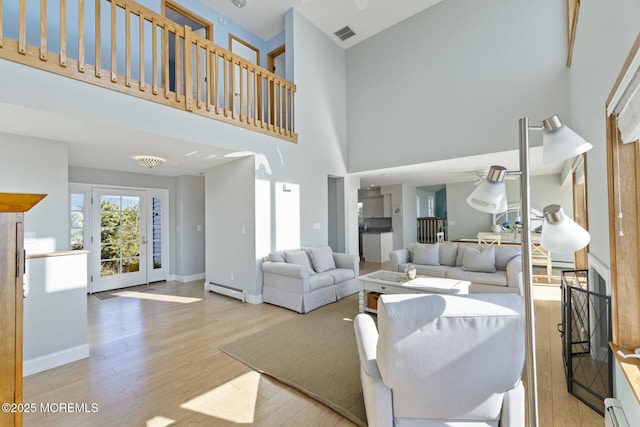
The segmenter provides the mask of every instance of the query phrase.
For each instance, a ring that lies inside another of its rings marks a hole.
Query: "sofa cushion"
[[[502,270],[506,270],[507,264],[515,257],[521,254],[521,246],[514,246],[500,245],[495,247],[495,263],[496,269]]]
[[[461,266],[448,269],[446,277],[450,279],[463,280],[469,281],[473,283],[485,284],[499,286],[507,286],[507,277],[506,272],[500,270],[493,273],[475,272],[462,270]]]
[[[413,248],[414,252],[412,261],[416,264],[427,265],[440,265],[439,258],[439,243],[431,244],[424,244],[416,243]]]
[[[352,269],[338,268],[334,268],[336,269],[329,270],[323,273],[323,275],[331,275],[334,279],[334,283],[338,284],[339,283],[351,279],[355,278],[355,273]]]
[[[440,265],[454,266],[456,265],[456,261],[458,249],[458,244],[454,243],[441,243],[439,246],[439,261]]]
[[[309,283],[310,291],[314,291],[325,287],[334,285],[334,280],[333,276],[323,273],[314,274],[309,277]]]
[[[312,268],[310,264],[309,259],[307,255],[304,251],[286,251],[284,254],[285,261],[288,263],[304,266],[310,269]]]
[[[314,269],[316,272],[321,273],[336,268],[335,262],[333,256],[333,252],[330,246],[324,246],[326,247],[312,248],[309,252]]]
[[[450,266],[438,265],[437,266],[431,265],[425,265],[413,264],[415,268],[418,275],[425,275],[429,276],[445,278],[447,270],[451,268]]]
[[[462,264],[462,270],[476,272],[496,273],[495,260],[495,249],[492,245],[488,247],[480,248],[465,248]]]

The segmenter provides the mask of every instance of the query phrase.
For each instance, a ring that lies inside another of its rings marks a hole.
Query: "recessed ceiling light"
[[[194,151],[193,151],[189,153],[188,153],[184,156],[192,156],[198,153],[198,151],[196,150]]]
[[[232,4],[239,8],[242,8],[246,6],[246,0],[231,0]]]
[[[217,154],[214,154],[207,156],[206,159],[212,159],[217,158]]]
[[[237,151],[239,152],[235,152],[229,153],[224,155],[224,157],[229,158],[233,158],[244,157],[248,156],[255,155],[255,153],[250,151]]]

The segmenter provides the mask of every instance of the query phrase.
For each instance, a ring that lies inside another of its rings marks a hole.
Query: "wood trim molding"
[[[567,67],[571,67],[573,50],[575,40],[580,4],[580,0],[567,0],[568,20],[568,46]]]
[[[213,23],[188,9],[183,5],[179,4],[172,0],[162,0],[162,16],[166,18],[166,9],[168,8],[202,25],[206,30],[206,38],[211,41],[214,41],[214,27]]]
[[[274,65],[275,67],[275,58],[279,56],[284,53],[285,53],[286,49],[285,44],[282,44],[282,45],[276,48],[267,54],[267,62],[268,60],[267,69],[268,71],[275,74]]]
[[[260,66],[260,50],[254,46],[249,43],[230,33],[229,34],[228,38],[229,46],[229,51],[233,52],[232,47],[232,41],[234,40],[238,42],[255,51],[256,53],[256,58],[257,62],[256,65]]]

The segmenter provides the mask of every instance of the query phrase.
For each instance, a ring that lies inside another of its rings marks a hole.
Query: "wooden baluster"
[[[131,39],[130,16],[130,8],[129,3],[125,3],[125,85],[130,88],[131,84]]]
[[[185,107],[187,111],[193,111],[193,66],[192,62],[193,57],[192,53],[193,49],[192,36],[191,28],[185,25],[184,30],[185,37],[184,40],[184,81],[185,85],[184,89],[185,101]]]
[[[215,114],[219,114],[219,77],[220,79],[219,60],[217,50],[214,50],[214,61],[213,65],[214,75],[213,87],[214,89],[213,94],[214,108]]]
[[[66,0],[60,0],[60,49],[59,62],[61,66],[66,67],[67,63],[67,59],[66,26]]]
[[[96,77],[101,78],[101,0],[95,0],[95,73]]]
[[[19,5],[19,20],[18,51],[22,54],[26,54],[26,0],[20,0]]]
[[[0,0],[0,48],[4,47],[3,46],[3,4],[2,0]]]
[[[223,57],[224,78],[223,85],[223,113],[226,118],[228,115],[228,110],[229,100],[228,96],[229,90],[229,84],[228,73],[229,65],[227,62],[226,55],[223,54],[222,59]]]
[[[84,74],[85,70],[85,31],[84,0],[78,0],[78,71]]]
[[[157,30],[156,19],[154,16],[151,21],[152,33],[152,93],[157,96],[158,90],[157,80],[158,74],[158,69],[157,65],[158,61],[157,44]]]
[[[197,86],[197,108],[200,109],[202,108],[202,82],[203,84],[201,66],[200,61],[201,53],[201,49],[198,38],[195,41],[195,48],[196,56],[195,54],[196,62],[195,66],[196,68],[196,78],[195,82]]]
[[[181,60],[180,37],[176,30],[175,37],[175,92],[176,96],[175,98],[177,102],[181,101],[182,80],[181,71],[182,65]]]
[[[206,45],[205,48],[206,72],[205,82],[206,96],[206,107],[207,111],[211,111],[212,97],[213,88],[212,79],[212,53],[209,49],[208,45]]]
[[[236,111],[235,88],[235,58],[231,55],[230,62],[230,97],[229,97],[231,113],[231,117],[235,120],[236,116]]]
[[[269,86],[268,95],[267,112],[266,121],[267,125],[267,129],[271,130],[272,122],[273,122],[272,118],[273,114],[272,110],[273,110],[272,106],[274,105],[274,94],[272,78],[267,74],[267,83]]]
[[[140,48],[139,52],[139,66],[140,70],[139,81],[139,89],[144,92],[146,88],[145,83],[145,50],[144,46],[145,32],[144,34],[145,20],[144,15],[142,9],[139,14],[139,44]]]
[[[258,97],[259,90],[258,92],[259,82],[258,70],[254,70],[254,106],[253,125],[257,127],[258,113],[259,95]]]
[[[295,96],[294,98],[295,93],[293,88],[292,86],[291,99],[291,137],[295,131],[295,107],[294,109],[295,101]]]
[[[243,118],[244,116],[244,106],[245,102],[244,97],[244,83],[243,85],[244,77],[244,68],[242,64],[242,61],[238,61],[238,87],[240,90],[240,98],[238,104],[238,117],[241,122],[245,120]],[[234,92],[233,97],[235,101],[235,94]]]
[[[40,3],[40,54],[39,56],[41,60],[46,61],[47,59],[47,26],[46,11],[46,0],[41,0]],[[2,7],[0,3],[0,14]],[[1,17],[0,15],[0,25],[1,27]]]
[[[111,79],[112,83],[117,81],[117,72],[116,37],[116,1],[111,1]]]
[[[284,117],[285,117],[284,121],[285,125],[285,134],[289,134],[289,92],[290,94],[288,87],[284,86],[285,98]]]
[[[282,134],[283,128],[284,115],[283,106],[283,87],[282,82],[278,81],[279,91],[279,100],[278,98],[279,105],[279,117],[280,115],[279,122],[279,133]]]
[[[169,72],[169,42],[168,29],[165,21],[163,24],[163,57],[162,59],[163,63],[162,78],[164,89],[166,99],[169,99],[170,95]]]

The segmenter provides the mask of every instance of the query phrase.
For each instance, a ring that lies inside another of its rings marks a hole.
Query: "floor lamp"
[[[529,153],[529,131],[543,131],[543,163],[549,163],[561,161],[577,156],[591,149],[593,146],[560,122],[559,116],[555,115],[536,126],[529,126],[528,118],[520,118],[519,123],[519,149],[520,171],[507,171],[503,166],[491,166],[486,178],[467,198],[467,203],[472,207],[483,212],[492,213],[501,213],[507,210],[505,181],[505,175],[520,175],[522,219],[522,236],[521,241],[523,284],[525,307],[525,335],[526,353],[525,364],[526,380],[527,426],[538,427],[537,385],[535,351],[535,332],[532,263],[531,259],[530,186]],[[541,244],[544,248],[552,252],[574,252],[589,244],[589,233],[565,215],[559,205],[548,205],[543,210],[544,221],[542,229]]]

